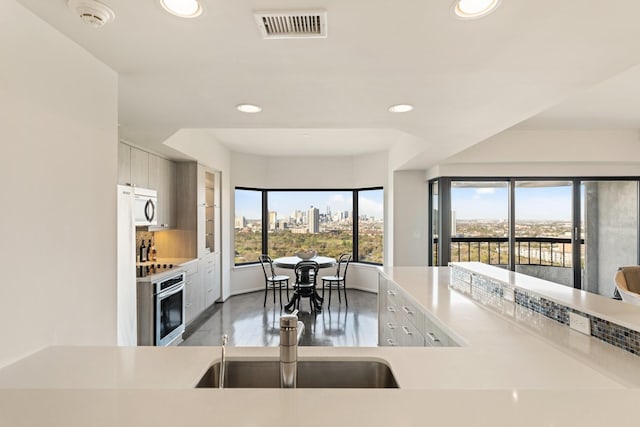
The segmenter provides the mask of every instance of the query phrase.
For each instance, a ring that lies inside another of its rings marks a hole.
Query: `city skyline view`
[[[333,214],[346,211],[351,213],[353,209],[352,191],[278,191],[270,190],[268,196],[268,212],[277,212],[277,219],[289,218],[293,212],[298,211],[307,212],[311,206],[318,209],[320,214],[326,214],[328,207]],[[244,216],[246,220],[261,220],[261,193],[253,190],[236,190],[235,195],[236,216]],[[369,191],[365,197],[361,191],[359,201],[359,214],[379,220],[384,219],[383,191]]]

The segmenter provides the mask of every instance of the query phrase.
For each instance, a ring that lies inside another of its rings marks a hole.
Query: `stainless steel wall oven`
[[[173,343],[180,338],[185,329],[185,273],[181,271],[168,275],[163,275],[161,279],[157,279],[152,282],[143,282],[138,284],[138,345],[146,345],[165,346]]]

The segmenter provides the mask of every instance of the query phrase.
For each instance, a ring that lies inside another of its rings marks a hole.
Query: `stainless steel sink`
[[[366,361],[322,360],[320,361],[298,361],[297,388],[398,388],[397,382],[388,366],[383,363],[375,361]],[[280,368],[279,361],[232,361],[226,362],[224,383],[226,388],[280,388]],[[216,363],[210,367],[198,383],[195,388],[214,388],[218,386],[220,371],[220,363]]]

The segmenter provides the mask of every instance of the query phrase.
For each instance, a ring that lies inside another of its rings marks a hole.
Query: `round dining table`
[[[282,257],[274,259],[273,262],[274,265],[281,268],[294,269],[297,264],[301,261],[303,261],[303,259],[296,256],[292,256],[288,257]],[[319,264],[319,268],[327,268],[332,266],[336,264],[336,259],[334,258],[322,256],[317,256],[309,260],[314,261]]]
[[[281,257],[273,260],[274,265],[281,268],[294,269],[297,264],[304,260],[296,256],[291,256],[289,257]],[[335,258],[320,256],[315,256],[309,260],[314,261],[318,264],[319,268],[327,268],[336,264],[336,260]],[[295,291],[294,295],[290,302],[285,307],[285,311],[291,311],[301,296]],[[311,298],[315,301],[315,306],[319,308],[323,301],[323,299],[314,288]],[[309,280],[302,277],[303,282]]]

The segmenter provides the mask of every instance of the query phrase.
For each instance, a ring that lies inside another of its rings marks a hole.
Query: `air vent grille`
[[[319,11],[297,11],[275,12],[255,12],[254,16],[264,39],[300,38],[323,38],[327,36],[327,22],[326,11]]]

